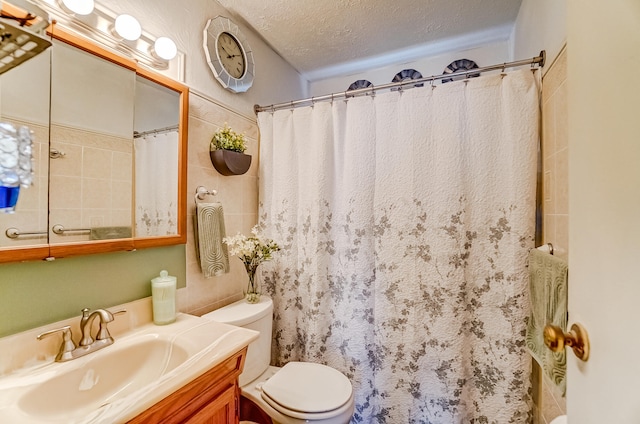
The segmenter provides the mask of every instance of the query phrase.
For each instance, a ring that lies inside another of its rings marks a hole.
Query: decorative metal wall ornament
[[[348,91],[356,90],[366,88],[373,87],[373,85],[370,81],[361,79],[357,80],[351,84],[347,90]],[[345,95],[345,97],[354,97],[355,95],[351,94],[353,95]],[[368,91],[365,95],[369,95]]]
[[[405,69],[395,75],[391,82],[399,82],[409,80],[422,78],[422,74],[414,69]],[[422,83],[418,84],[415,84],[414,87],[422,87],[425,85]],[[402,88],[392,88],[391,91],[396,91]]]
[[[460,59],[450,63],[444,70],[442,75],[449,74],[462,71],[476,69],[478,68],[478,65],[473,61],[466,59]],[[448,78],[442,79],[442,83],[451,82],[455,80],[459,80],[469,78],[479,77],[481,73],[471,73],[466,75],[453,78]]]

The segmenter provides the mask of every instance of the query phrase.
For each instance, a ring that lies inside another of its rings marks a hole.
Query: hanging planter
[[[237,175],[241,175],[247,172],[251,164],[252,159],[251,155],[228,150],[215,150],[210,152],[211,161],[215,169],[221,174],[225,176]]]
[[[251,156],[243,153],[246,149],[246,143],[243,134],[238,134],[225,124],[224,128],[215,133],[210,143],[210,159],[215,169],[221,174],[226,176],[237,175],[241,175],[247,172],[251,164]]]

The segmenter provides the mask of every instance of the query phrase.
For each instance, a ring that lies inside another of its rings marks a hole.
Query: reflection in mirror
[[[33,133],[33,185],[20,191],[14,214],[0,214],[0,249],[33,246],[46,246],[48,242],[47,234],[49,123],[49,98],[50,86],[49,67],[51,48],[21,65],[0,75],[0,121],[10,123],[16,127],[27,126]]]
[[[178,234],[178,188],[180,93],[158,84],[138,75],[136,79],[134,132],[135,168],[135,237],[150,237]]]
[[[94,240],[130,238],[132,225],[133,169],[133,131],[135,72],[131,70],[61,42],[55,42],[52,50],[51,67],[51,115],[50,148],[58,153],[58,157],[50,160],[50,212],[49,223],[51,244]]]

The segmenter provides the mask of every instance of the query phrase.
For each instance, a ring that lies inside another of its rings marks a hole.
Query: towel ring
[[[209,190],[203,186],[198,186],[196,189],[194,197],[194,201],[197,206],[198,200],[204,200],[204,199],[206,195],[210,195],[214,196],[218,194],[216,190]]]

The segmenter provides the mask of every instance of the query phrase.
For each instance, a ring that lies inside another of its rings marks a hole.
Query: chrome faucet
[[[63,362],[78,358],[101,349],[114,343],[114,339],[110,334],[107,327],[107,323],[114,321],[114,315],[125,313],[127,310],[122,310],[112,313],[104,309],[98,309],[92,312],[87,308],[83,308],[80,325],[81,333],[81,338],[77,347],[73,341],[72,331],[69,325],[61,328],[48,331],[37,336],[37,340],[41,340],[47,336],[61,332],[63,340],[58,353],[55,359],[56,362]],[[96,318],[99,317],[99,329],[94,340],[91,334],[92,325]]]
[[[92,312],[87,307],[82,310],[82,316],[80,325],[81,333],[81,339],[78,346],[87,346],[91,345],[95,342],[101,342],[105,340],[109,341],[109,344],[113,343],[113,339],[110,335],[106,325],[114,320],[113,314],[106,310],[102,309],[98,309]],[[92,324],[96,317],[100,318],[99,329],[95,340],[92,338],[91,333]]]

